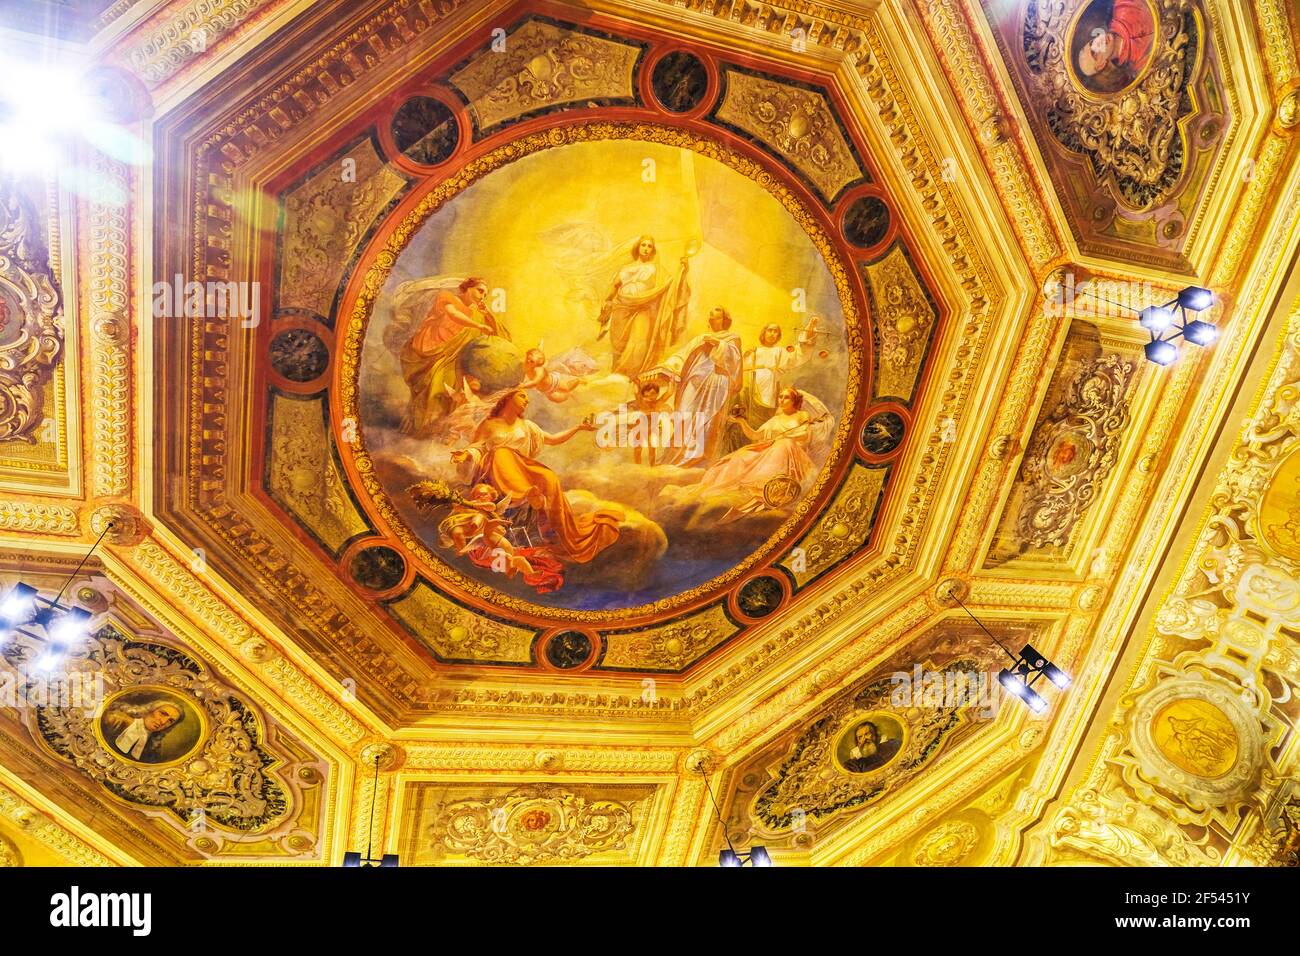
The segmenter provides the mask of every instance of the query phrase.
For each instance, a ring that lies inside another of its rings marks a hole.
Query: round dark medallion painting
[[[778,608],[783,597],[783,590],[779,581],[774,576],[764,575],[753,579],[742,586],[737,597],[737,604],[742,613],[751,618],[760,618],[769,615]]]
[[[301,383],[312,381],[324,373],[328,367],[330,358],[328,348],[317,334],[307,329],[295,328],[280,332],[273,339],[270,346],[270,361],[274,370],[286,380]]]
[[[412,161],[424,165],[435,165],[448,159],[454,152],[459,140],[459,132],[455,118],[450,109],[439,100],[424,95],[410,98],[396,111],[392,121],[391,129],[396,147]]]
[[[373,591],[385,591],[397,586],[405,574],[405,562],[399,553],[386,546],[373,546],[358,552],[350,561],[350,571],[353,578],[357,583]]]
[[[865,424],[862,434],[862,445],[872,455],[887,455],[896,449],[902,441],[905,431],[905,422],[901,416],[891,410],[874,414]]]
[[[708,84],[708,74],[704,65],[696,56],[684,51],[676,51],[666,55],[655,66],[652,76],[652,85],[656,97],[667,110],[674,112],[687,112],[699,105],[705,94]]]
[[[865,196],[854,201],[847,211],[844,220],[844,234],[849,241],[860,248],[870,248],[880,243],[887,236],[890,225],[890,214],[888,206],[876,196]]]
[[[554,635],[545,645],[545,657],[551,665],[560,669],[574,669],[586,662],[590,656],[593,646],[591,640],[586,634],[576,631],[567,631]]]

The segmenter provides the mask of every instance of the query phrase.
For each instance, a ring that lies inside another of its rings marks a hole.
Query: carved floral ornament
[[[1192,0],[1169,0],[1135,7],[1137,19],[1155,18],[1141,29],[1143,55],[1126,64],[1122,73],[1110,63],[1104,68],[1092,65],[1087,50],[1096,31],[1107,31],[1108,24],[1094,24],[1089,17],[1095,4],[1073,0],[1031,0],[1024,15],[1023,46],[1034,98],[1052,135],[1068,150],[1088,157],[1099,180],[1112,183],[1124,203],[1138,210],[1160,204],[1178,188],[1187,166],[1187,147],[1179,124],[1196,110],[1189,88],[1198,63],[1201,30]]]
[[[541,20],[529,20],[506,37],[504,50],[479,57],[451,77],[451,81],[465,97],[471,112],[485,130],[540,108],[583,100],[631,100],[633,95],[633,74],[639,47],[569,30]]]
[[[518,788],[496,796],[459,798],[429,806],[427,818],[432,821],[422,834],[431,851],[430,862],[448,857],[461,857],[488,864],[517,864],[572,863],[594,855],[625,849],[646,804],[646,799],[620,799],[587,795],[557,786],[537,784]]]
[[[1017,533],[1032,547],[1063,546],[1098,491],[1099,477],[1108,474],[1119,453],[1119,440],[1128,421],[1127,397],[1137,364],[1113,354],[1105,354],[1080,371],[1070,385],[1068,395],[1037,427],[1022,466],[1022,479],[1028,487],[1025,504],[1019,515]]]
[[[283,762],[266,748],[261,723],[248,704],[224,687],[189,656],[167,645],[130,640],[108,626],[97,633],[72,668],[81,675],[103,683],[103,701],[96,707],[75,706],[79,700],[60,701],[70,705],[34,707],[34,734],[54,753],[127,804],[163,809],[187,828],[201,821],[210,849],[216,849],[221,830],[261,832],[289,818],[290,796],[272,769]]]
[[[38,439],[35,433],[41,421],[44,390],[63,351],[62,331],[57,321],[61,313],[60,298],[52,277],[36,214],[27,200],[14,187],[4,185],[0,187],[0,441],[17,440],[33,443]]]

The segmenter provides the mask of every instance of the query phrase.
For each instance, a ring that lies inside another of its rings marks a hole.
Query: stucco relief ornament
[[[283,761],[264,744],[265,734],[251,708],[184,653],[167,645],[130,640],[107,626],[93,636],[75,660],[77,669],[100,674],[108,692],[99,707],[35,707],[35,733],[52,752],[124,802],[168,812],[180,824],[191,828],[197,819],[214,835],[208,824],[236,831],[259,831],[287,819],[289,794],[270,770]]]
[[[1221,856],[1215,848],[1198,846],[1174,823],[1150,808],[1120,792],[1102,792],[1088,788],[1082,791],[1057,815],[1050,838],[1050,845],[1058,851],[1066,850],[1116,866],[1204,866],[1216,864]]]
[[[0,184],[0,441],[15,440],[36,443],[36,431],[42,419],[43,390],[63,352],[62,332],[57,322],[60,311],[60,298],[54,284],[36,216],[29,203],[12,186]]]
[[[634,832],[644,801],[622,802],[612,799],[592,799],[562,787],[535,783],[498,796],[459,800],[437,805],[433,818],[438,821],[426,829],[425,836],[437,854],[450,853],[490,864],[540,864],[573,862],[600,853],[624,849]]]
[[[470,101],[470,108],[482,126],[489,128],[514,116],[549,105],[591,99],[629,98],[632,94],[630,77],[638,50],[630,45],[567,30],[535,19],[511,33],[503,51],[484,52],[451,78],[453,83]]]
[[[1265,740],[1262,726],[1243,702],[1237,687],[1191,672],[1185,676],[1164,680],[1136,700],[1129,716],[1129,737],[1133,760],[1125,763],[1124,777],[1146,803],[1169,806],[1174,818],[1190,818],[1181,808],[1158,796],[1153,787],[1171,796],[1192,811],[1228,807],[1244,799],[1257,780],[1264,762]]]
[[[1067,396],[1035,431],[1021,471],[1029,491],[1018,520],[1019,538],[1037,548],[1066,545],[1077,522],[1091,504],[1102,480],[1114,465],[1119,449],[1118,439],[1128,421],[1127,392],[1136,367],[1134,363],[1115,355],[1102,355],[1075,377]]]
[[[912,856],[912,862],[918,866],[945,867],[961,865],[977,846],[980,839],[979,829],[971,822],[964,820],[956,820],[943,822],[922,838]]]
[[[1195,105],[1188,91],[1198,58],[1199,33],[1191,0],[1167,0],[1157,5],[1156,22],[1150,22],[1152,6],[1130,4],[1107,25],[1079,15],[1080,3],[1067,0],[1032,0],[1027,7],[1023,32],[1023,51],[1032,82],[1031,94],[1052,135],[1068,149],[1088,157],[1099,181],[1111,181],[1125,204],[1136,209],[1146,209],[1167,199],[1180,183],[1187,164],[1187,150],[1178,123],[1194,112]],[[1112,57],[1107,69],[1091,60],[1093,47]],[[1124,36],[1129,49],[1122,54],[1114,35]]]

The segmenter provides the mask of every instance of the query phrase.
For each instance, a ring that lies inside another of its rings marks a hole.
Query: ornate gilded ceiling
[[[1292,367],[1297,357],[1300,81],[1295,13],[1282,2],[1046,0],[801,4],[665,2],[174,2],[100,5],[57,33],[94,38],[67,54],[100,83],[131,150],[76,140],[61,174],[5,179],[0,234],[0,576],[66,593],[94,614],[93,637],[68,666],[100,683],[98,707],[0,707],[0,857],[28,863],[326,863],[364,847],[373,810],[379,848],[409,865],[544,864],[711,865],[725,846],[767,845],[778,864],[1269,863],[1289,839],[1300,667]],[[1193,282],[1214,289],[1220,342],[1165,369],[1147,362],[1131,312]],[[987,683],[1002,654],[953,600],[958,597],[1009,647],[1031,643],[1076,678],[1038,717]],[[640,412],[689,431],[678,444],[627,434]],[[135,713],[164,714],[171,726],[147,738],[124,730]]]

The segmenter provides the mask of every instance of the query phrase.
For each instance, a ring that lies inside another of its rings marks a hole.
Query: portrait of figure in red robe
[[[1079,82],[1092,92],[1104,94],[1122,91],[1133,84],[1142,73],[1151,57],[1158,34],[1156,18],[1148,0],[1093,0],[1079,16],[1071,41],[1072,59]]]

